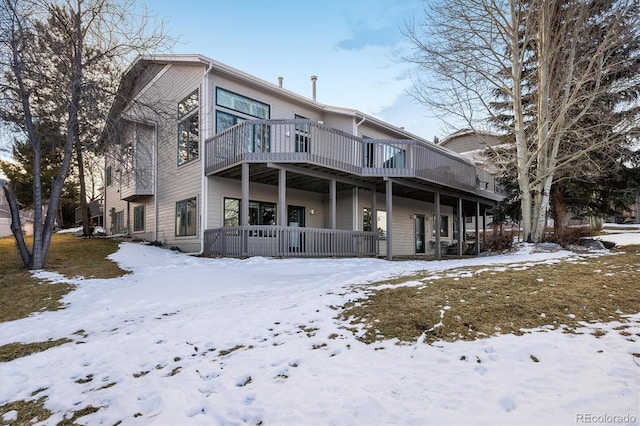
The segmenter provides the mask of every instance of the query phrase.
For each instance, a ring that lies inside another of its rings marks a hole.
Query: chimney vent
[[[283,78],[284,77],[280,76],[278,78],[278,83],[280,88],[284,87],[283,86]]]
[[[316,101],[316,83],[318,78],[316,75],[312,75],[311,77],[312,85],[312,97],[313,101]]]

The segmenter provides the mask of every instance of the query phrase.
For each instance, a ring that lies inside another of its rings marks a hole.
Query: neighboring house
[[[109,120],[119,125],[105,133],[113,148],[106,161],[105,228],[111,234],[125,233],[135,237],[178,247],[184,251],[212,256],[400,256],[433,255],[439,258],[443,246],[453,245],[460,254],[464,246],[454,233],[466,216],[482,217],[502,196],[492,187],[480,184],[479,171],[472,161],[360,111],[321,104],[315,101],[315,80],[312,76],[313,100],[284,89],[281,84],[272,84],[200,55],[162,55],[137,59],[125,75]]]
[[[104,227],[104,205],[102,199],[98,199],[90,202],[88,206],[89,210],[90,225],[95,227],[96,226]],[[83,222],[81,208],[78,206],[75,210],[75,222],[76,226],[82,226]]]
[[[495,178],[498,172],[498,168],[487,155],[487,151],[493,148],[507,147],[502,136],[495,133],[476,131],[469,129],[462,129],[449,135],[438,144],[465,157],[474,162],[478,170],[478,185],[482,188],[495,192],[499,192],[499,188]],[[467,216],[462,229],[474,229],[476,225],[476,219],[472,216]],[[485,226],[489,223],[493,223],[493,216],[489,214],[487,217],[483,218],[483,225]]]
[[[503,136],[493,133],[476,131],[469,129],[462,129],[448,136],[438,143],[439,145],[457,153],[473,161],[479,170],[478,176],[480,181],[479,185],[483,185],[495,192],[498,191],[494,177],[498,170],[496,166],[488,159],[486,154],[488,149],[508,146],[503,140]]]
[[[12,219],[9,204],[1,187],[6,181],[0,179],[0,237],[12,235],[11,227]],[[20,210],[20,215],[22,228],[25,235],[33,235],[33,211],[25,210]]]

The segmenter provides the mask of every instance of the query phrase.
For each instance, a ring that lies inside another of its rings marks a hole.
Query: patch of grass
[[[0,322],[9,321],[23,318],[35,312],[57,310],[62,308],[60,300],[73,289],[73,285],[62,283],[51,284],[35,278],[23,266],[13,237],[0,238]],[[53,234],[46,267],[47,270],[58,272],[68,277],[83,276],[89,278],[111,278],[124,275],[128,272],[120,269],[116,263],[107,259],[108,255],[117,251],[117,242],[109,239],[85,239],[76,237],[71,234]],[[32,244],[29,239],[28,245]]]
[[[74,411],[72,417],[66,418],[57,425],[59,426],[68,426],[77,425],[76,421],[81,417],[97,412],[101,408],[90,406],[88,406],[78,411]]]
[[[55,340],[51,340],[44,342],[35,342],[23,344],[24,343],[12,343],[0,346],[0,362],[6,362],[36,353],[44,351],[50,348],[72,342],[72,340],[64,338]]]
[[[32,400],[24,401],[25,400],[16,401],[0,406],[0,425],[30,425],[38,422],[44,422],[51,417],[53,413],[44,406],[47,397],[42,397],[36,400]],[[58,426],[69,426],[76,425],[79,418],[95,412],[100,409],[92,406],[88,406],[84,408],[73,412],[72,416],[67,418],[58,423]],[[5,421],[2,416],[6,413],[15,410],[17,413],[15,420]]]
[[[47,420],[53,413],[44,407],[44,403],[47,397],[42,397],[36,400],[23,401],[23,400],[13,402],[0,406],[0,425],[27,425]],[[5,421],[2,416],[6,413],[15,410],[17,413],[17,418],[12,421]]]
[[[523,334],[523,330],[540,327],[561,328],[571,333],[586,323],[626,321],[624,315],[638,313],[640,304],[640,246],[627,246],[612,255],[582,258],[578,261],[563,260],[556,264],[514,265],[510,267],[476,268],[440,273],[441,278],[435,279],[432,273],[420,273],[366,286],[368,297],[347,304],[338,318],[348,322],[363,342],[372,343],[378,340],[396,338],[402,342],[414,342],[424,335],[424,342],[470,340],[505,333]],[[421,280],[425,285],[411,286],[400,286],[403,282]],[[390,288],[376,288],[382,284],[398,285]]]

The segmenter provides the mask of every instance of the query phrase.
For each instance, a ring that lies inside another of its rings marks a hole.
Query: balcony
[[[415,178],[446,187],[472,192],[492,190],[488,185],[482,185],[475,166],[470,161],[461,158],[437,146],[423,143],[413,140],[385,140],[360,138],[309,120],[247,120],[220,133],[205,141],[205,171],[207,175],[218,174],[244,162],[255,163],[291,163],[319,167],[327,170],[364,178],[384,177]]]
[[[125,201],[134,202],[139,201],[141,198],[154,195],[153,186],[153,173],[152,169],[147,167],[148,168],[140,168],[123,172],[120,178],[120,198]]]

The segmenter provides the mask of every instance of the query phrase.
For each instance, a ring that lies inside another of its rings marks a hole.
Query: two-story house
[[[455,231],[462,228],[465,216],[482,217],[501,197],[494,189],[480,184],[479,171],[471,160],[358,110],[325,105],[315,101],[315,79],[311,99],[281,87],[263,80],[200,55],[161,55],[136,59],[124,76],[117,101],[113,106],[107,135],[112,147],[106,161],[105,227],[110,234],[125,233],[133,237],[179,247],[182,251],[213,256],[403,256],[432,255],[439,257],[444,246],[453,246],[461,254],[462,242]],[[475,244],[477,254],[481,244]]]

